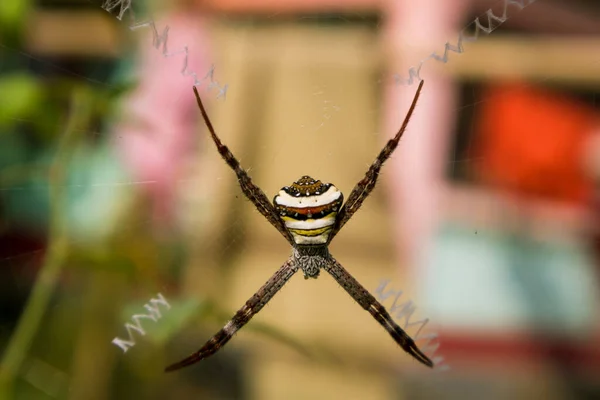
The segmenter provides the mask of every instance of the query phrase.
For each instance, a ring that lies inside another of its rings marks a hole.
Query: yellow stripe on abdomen
[[[296,229],[288,229],[293,233],[303,236],[312,237],[321,235],[326,232],[330,231],[332,228],[332,226],[328,226],[323,228],[317,229],[308,230]]]

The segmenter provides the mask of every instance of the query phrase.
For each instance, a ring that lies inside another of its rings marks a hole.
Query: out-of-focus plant
[[[57,283],[60,272],[67,256],[68,246],[66,220],[64,216],[66,204],[64,189],[67,176],[67,166],[70,154],[78,138],[78,133],[88,124],[91,106],[90,96],[84,88],[77,88],[73,93],[69,115],[64,134],[60,139],[59,148],[49,171],[50,197],[52,218],[50,223],[49,248],[47,253],[38,278],[15,331],[12,335],[4,355],[0,372],[0,398],[10,398],[12,384],[20,369],[48,305],[49,300]]]
[[[15,44],[21,39],[21,30],[25,25],[25,21],[34,3],[32,0],[21,0],[19,1],[4,1],[0,2],[0,41],[6,43]]]
[[[34,118],[40,114],[40,106],[42,105],[43,93],[42,86],[38,80],[31,75],[23,72],[17,72],[8,75],[0,76],[0,108],[0,131],[5,132],[14,127],[16,123],[26,120],[34,122],[39,128],[43,127],[40,121]]]

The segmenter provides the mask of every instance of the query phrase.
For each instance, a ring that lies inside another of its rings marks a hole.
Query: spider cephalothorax
[[[343,203],[343,195],[332,183],[323,183],[308,176],[304,176],[289,186],[283,187],[273,201],[276,210],[284,222],[286,227],[292,235],[295,245],[325,245],[328,241],[329,235],[334,225],[337,214]]]
[[[369,169],[362,180],[357,183],[344,204],[342,194],[334,185],[316,180],[308,176],[304,176],[289,186],[282,188],[271,204],[263,191],[254,183],[227,146],[222,143],[216,134],[195,87],[194,90],[199,107],[210,134],[221,156],[236,174],[243,192],[252,202],[260,213],[270,222],[293,247],[291,256],[256,293],[252,296],[223,328],[218,332],[199,350],[183,360],[166,368],[166,371],[172,371],[197,362],[215,353],[231,339],[236,332],[267,304],[271,299],[300,268],[306,278],[317,278],[321,268],[331,275],[336,281],[362,308],[370,313],[388,332],[396,342],[408,353],[426,366],[433,367],[433,363],[417,346],[412,338],[396,324],[384,307],[336,260],[329,253],[328,244],[361,206],[364,201],[374,188],[383,164],[395,150],[413,112],[423,84],[422,80],[409,110],[401,127],[394,137],[389,140]]]
[[[333,260],[326,245],[309,245],[307,246],[301,245],[294,248],[292,253],[291,260],[302,270],[305,279],[312,278],[318,279],[321,269],[327,269],[327,267]]]

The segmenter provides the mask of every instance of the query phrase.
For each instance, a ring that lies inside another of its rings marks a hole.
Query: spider
[[[169,366],[164,371],[169,372],[191,365],[216,353],[256,314],[261,310],[300,268],[303,272],[305,279],[318,277],[321,269],[329,273],[350,295],[360,306],[371,314],[403,349],[424,365],[433,368],[433,363],[416,345],[413,339],[395,323],[382,304],[349,273],[328,251],[328,245],[340,230],[350,219],[375,187],[383,163],[391,156],[404,132],[414,110],[424,82],[421,81],[402,125],[396,135],[388,141],[361,181],[357,183],[344,204],[343,195],[332,183],[323,183],[306,175],[290,185],[282,188],[271,203],[261,189],[256,186],[229,149],[217,136],[196,88],[193,88],[201,114],[219,153],[236,174],[243,193],[292,246],[292,255],[274,274],[237,312],[230,321],[199,350],[183,360]]]

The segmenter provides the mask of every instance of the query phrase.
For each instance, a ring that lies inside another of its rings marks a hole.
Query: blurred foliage
[[[0,127],[0,187],[20,187],[29,191],[27,196],[5,196],[6,214],[10,216],[13,223],[43,232],[48,222],[48,202],[46,190],[47,178],[45,171],[49,165],[64,117],[64,110],[68,102],[68,97],[78,83],[62,78],[43,80],[33,74],[20,71],[0,76]],[[93,200],[102,201],[106,207],[108,199],[98,197],[98,190],[93,193],[93,199],[89,195],[91,191],[88,183],[101,181],[112,182],[127,178],[125,171],[119,165],[114,163],[114,155],[109,154],[112,150],[101,138],[100,130],[103,122],[113,120],[118,116],[119,99],[135,85],[131,82],[101,87],[88,87],[94,98],[94,106],[89,121],[90,129],[75,126],[75,130],[85,130],[82,140],[76,148],[72,164],[68,166],[71,200],[89,202],[80,207],[94,208]],[[73,213],[71,222],[82,228],[81,222],[86,220]],[[88,213],[87,216],[104,216]],[[105,190],[102,194],[111,194]],[[112,202],[121,202],[118,198]],[[82,83],[86,87],[90,84]]]
[[[36,114],[41,114],[42,96],[42,88],[37,79],[30,75],[23,72],[16,73],[7,75],[0,77],[0,93],[2,93],[0,100],[0,128],[5,133],[10,129],[19,121],[26,120],[37,121]],[[38,121],[37,128],[42,128],[45,126]]]
[[[4,1],[0,2],[0,37],[4,43],[16,44],[22,36],[22,30],[26,25],[26,19],[34,4],[33,0],[20,0],[18,1]]]

